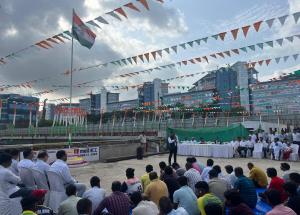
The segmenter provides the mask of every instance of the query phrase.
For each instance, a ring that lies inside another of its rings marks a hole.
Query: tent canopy
[[[243,125],[239,124],[235,124],[228,127],[203,128],[197,129],[189,129],[167,128],[167,134],[170,135],[170,133],[174,132],[178,137],[180,141],[186,140],[190,140],[194,137],[197,141],[201,141],[199,140],[203,139],[206,141],[213,141],[218,140],[222,142],[228,142],[237,138],[238,137],[243,137],[245,138],[249,136],[249,132]]]

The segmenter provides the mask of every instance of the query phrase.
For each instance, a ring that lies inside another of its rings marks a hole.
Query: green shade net
[[[249,132],[243,125],[239,124],[235,124],[228,127],[203,128],[197,129],[183,129],[171,128],[167,128],[167,132],[168,136],[169,136],[171,132],[174,132],[178,137],[180,141],[187,140],[191,140],[193,136],[198,142],[202,138],[206,141],[213,141],[218,140],[222,142],[228,142],[237,138],[238,137],[243,137],[245,138],[249,136]]]
[[[298,76],[299,75],[300,77],[300,70],[298,70],[293,73]]]

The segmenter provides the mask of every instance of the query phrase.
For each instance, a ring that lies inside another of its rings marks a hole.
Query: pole
[[[71,58],[70,75],[70,104],[70,108],[69,112],[71,111],[72,105],[72,97],[73,81],[73,37],[72,35],[71,42]],[[69,138],[68,136],[69,142],[69,148],[71,148],[72,138],[71,127],[69,130]],[[73,21],[74,8],[72,11],[72,29],[74,24]]]

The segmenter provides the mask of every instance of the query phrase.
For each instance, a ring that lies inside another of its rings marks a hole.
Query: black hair
[[[46,157],[47,155],[48,157],[48,155],[47,151],[40,151],[38,154],[37,158],[42,159]]]
[[[287,163],[281,163],[281,169],[284,170],[290,170],[290,165]]]
[[[19,150],[14,148],[10,150],[9,151],[9,152],[12,157],[20,155],[19,154]]]
[[[280,192],[278,190],[272,189],[268,189],[265,193],[267,199],[272,206],[274,206],[278,205],[282,203],[281,198]]]
[[[249,167],[254,167],[254,164],[250,162],[246,165]]]
[[[92,178],[91,176],[90,183],[91,187],[100,186],[100,178],[97,176],[93,176]]]
[[[184,176],[180,176],[177,180],[177,181],[181,187],[184,186],[188,185],[188,181],[187,177]]]
[[[172,166],[174,169],[179,168],[180,168],[180,165],[179,164],[174,162],[172,165]]]
[[[197,162],[196,158],[195,157],[191,157],[191,162],[193,163]]]
[[[192,160],[192,158],[191,157],[187,157],[186,160],[186,162],[193,163]]]
[[[193,168],[192,163],[188,162],[185,164],[186,170],[192,169],[190,168]]]
[[[173,174],[173,170],[172,167],[168,166],[165,168],[165,174],[168,175],[172,175]]]
[[[213,169],[208,172],[210,173],[208,173],[210,178],[214,178],[218,177],[218,172],[214,169]]]
[[[23,156],[24,158],[28,158],[31,154],[32,153],[32,149],[25,149],[23,152]]]
[[[142,192],[137,191],[135,192],[133,192],[130,197],[131,200],[134,205],[138,205],[143,199],[141,193]]]
[[[267,173],[268,177],[272,177],[270,178],[275,177],[277,176],[277,170],[274,168],[267,168]]]
[[[112,184],[111,188],[113,192],[120,191],[121,191],[121,186],[122,186],[120,181],[116,181],[112,182]]]
[[[149,177],[150,181],[154,180],[158,178],[158,176],[156,172],[151,172],[150,174],[149,172]]]
[[[86,198],[81,198],[83,199],[80,199],[77,203],[76,207],[78,215],[79,214],[86,214],[90,213],[90,212],[92,209],[92,204],[91,200],[90,200]]]
[[[159,164],[160,169],[163,170],[165,169],[167,165],[166,164],[164,161],[161,161]]]
[[[289,175],[290,180],[297,184],[300,184],[300,174],[295,172],[291,173]]]
[[[236,167],[234,170],[235,174],[237,177],[243,175],[243,169],[240,167]]]
[[[213,166],[214,165],[214,161],[212,159],[208,159],[207,162],[207,166]]]
[[[167,197],[163,196],[165,197],[161,197],[159,201],[159,207],[161,211],[165,214],[167,214],[171,212],[172,210],[173,209],[171,200]]]
[[[126,177],[129,178],[134,178],[134,171],[136,171],[132,168],[127,168],[126,171]]]
[[[213,165],[213,168],[218,174],[221,173],[221,167],[219,165],[215,165],[214,167]]]
[[[228,174],[231,174],[233,171],[233,167],[231,165],[227,165],[226,164],[225,169]]]
[[[237,191],[239,190],[234,189],[229,190],[225,191],[224,196],[226,199],[230,201],[233,206],[236,206],[240,204],[241,202],[242,204],[242,199],[239,192]]]
[[[61,159],[65,156],[67,155],[65,150],[59,150],[58,152],[57,150],[56,157],[57,159]]]
[[[146,168],[146,172],[149,173],[153,171],[153,166],[151,165],[147,165]]]
[[[77,190],[75,185],[73,184],[69,184],[66,188],[66,195],[69,196],[76,195]]]
[[[0,165],[7,163],[11,161],[12,157],[10,154],[3,152],[1,153],[0,154]]]
[[[297,189],[298,187],[296,183],[292,182],[287,182],[283,184],[283,189],[288,193],[291,195],[297,195]]]
[[[195,186],[196,189],[200,190],[200,189],[205,191],[205,193],[209,192],[209,186],[207,182],[205,181],[200,181],[196,183]]]
[[[23,211],[28,210],[34,211],[37,203],[38,203],[38,199],[32,196],[27,196],[29,197],[22,198],[20,202],[22,207]]]
[[[223,214],[223,210],[220,204],[214,203],[210,203],[206,204],[204,209],[206,214],[207,215],[221,215]]]

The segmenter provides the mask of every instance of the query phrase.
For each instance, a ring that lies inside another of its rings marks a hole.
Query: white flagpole
[[[0,98],[0,119],[1,121],[2,109],[2,100]]]
[[[29,121],[29,127],[31,127],[32,123],[32,111],[30,106],[30,110]]]
[[[15,101],[14,104],[14,109],[13,122],[14,127],[15,126],[16,118],[16,105],[17,105]]]
[[[70,76],[70,109],[72,105],[72,96],[73,80],[73,37],[72,35],[71,44],[71,64],[70,69],[71,67]],[[74,10],[73,8],[72,15],[72,29],[73,29],[73,25],[74,25],[73,20]],[[72,30],[71,29],[71,33],[74,31]]]

